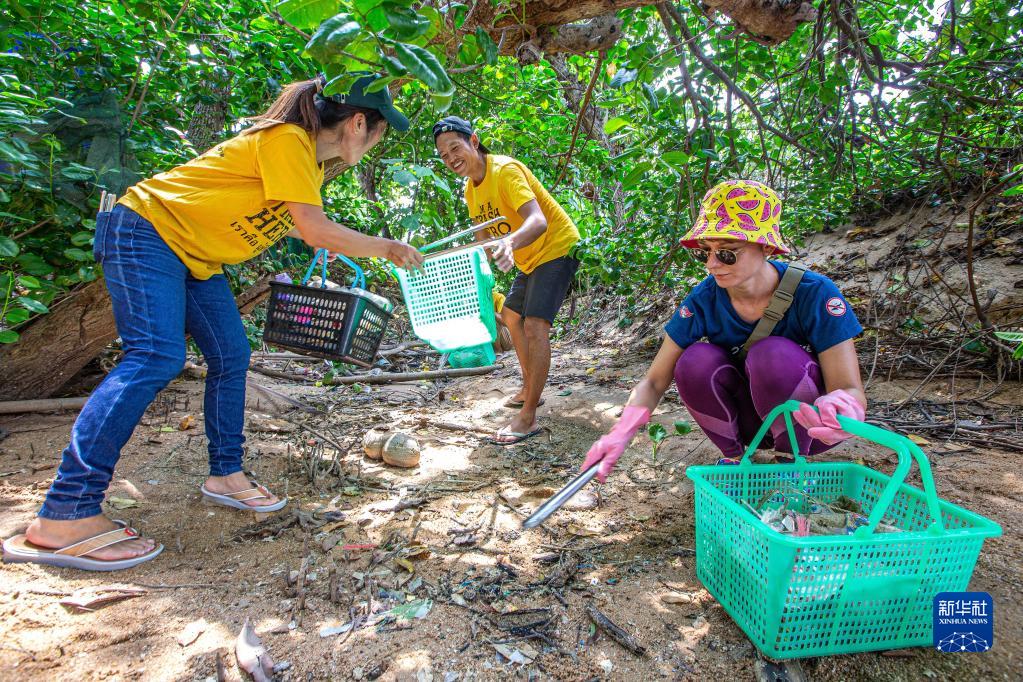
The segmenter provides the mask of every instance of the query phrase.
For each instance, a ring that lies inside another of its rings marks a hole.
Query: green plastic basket
[[[939,592],[966,590],[984,540],[1002,534],[999,524],[938,498],[928,460],[918,446],[904,436],[851,419],[838,417],[843,430],[891,449],[898,453],[898,464],[892,477],[855,463],[810,463],[798,453],[791,415],[801,404],[791,400],[772,410],[738,465],[697,466],[686,469],[695,486],[697,577],[763,653],[777,660],[932,645],[932,601]],[[830,504],[841,494],[860,501],[868,523],[848,535],[798,537],[774,531],[742,504],[778,506],[787,501],[805,504],[808,497]],[[750,457],[777,417],[783,415],[796,456],[794,464],[754,465]],[[924,490],[904,483],[914,459],[920,469]],[[881,521],[904,532],[874,532]]]
[[[469,249],[433,256],[427,256],[421,273],[399,269],[394,270],[404,297],[414,333],[438,352],[448,353],[490,345],[498,338],[492,294],[494,278],[483,249],[477,246]],[[491,364],[494,360],[492,347],[489,353],[483,352]]]

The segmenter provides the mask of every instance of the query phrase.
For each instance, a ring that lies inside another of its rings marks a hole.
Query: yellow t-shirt
[[[487,229],[492,237],[500,237],[518,230],[524,221],[517,210],[530,201],[535,199],[547,220],[548,228],[535,242],[514,251],[515,264],[523,272],[528,274],[541,264],[567,255],[580,236],[577,228],[564,210],[524,164],[513,158],[500,155],[486,154],[486,175],[478,187],[470,177],[465,188],[465,200],[475,225],[502,215],[507,219]]]
[[[316,163],[314,138],[298,125],[281,124],[250,134],[239,135],[213,148],[189,162],[136,184],[118,201],[151,222],[163,239],[197,279],[206,279],[222,271],[222,265],[240,263],[258,254],[286,235],[295,225],[284,203],[289,201],[322,206],[321,189],[324,169]]]

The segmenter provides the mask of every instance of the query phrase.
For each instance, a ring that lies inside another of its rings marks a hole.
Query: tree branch
[[[767,122],[764,118],[756,104],[748,94],[738,86],[730,76],[707,56],[702,51],[694,39],[685,21],[679,13],[676,7],[668,2],[663,4],[678,28],[685,43],[695,58],[706,68],[716,75],[746,106],[757,122],[759,127],[770,132],[777,137],[790,144],[812,157],[818,157],[817,153],[802,144],[790,135]]]

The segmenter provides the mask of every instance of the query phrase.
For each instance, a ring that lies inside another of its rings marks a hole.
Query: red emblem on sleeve
[[[845,301],[838,297],[831,297],[826,303],[826,310],[831,316],[840,317],[846,313],[847,305]]]

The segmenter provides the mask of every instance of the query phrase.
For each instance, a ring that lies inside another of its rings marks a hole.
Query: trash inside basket
[[[791,414],[800,404],[791,400],[771,412],[739,465],[697,466],[686,471],[695,484],[697,576],[762,652],[780,659],[932,645],[932,601],[939,592],[966,590],[985,537],[1000,536],[1002,528],[988,519],[938,498],[926,455],[906,437],[840,416],[842,429],[895,450],[900,460],[892,477],[851,462],[812,463],[797,455],[795,464],[753,465],[750,456],[776,418],[783,415],[794,442]],[[867,522],[847,534],[798,536],[781,533],[761,521],[750,509],[807,505],[815,501],[830,505],[841,496],[859,501]],[[904,483],[913,459],[920,469],[924,490]]]
[[[326,252],[318,253],[302,284],[270,282],[271,291],[263,337],[265,342],[301,353],[371,368],[391,314],[381,303],[381,298],[366,291],[359,285],[365,282],[359,266],[344,257],[338,257],[356,270],[356,277],[352,288],[326,289]],[[323,260],[323,288],[306,286],[314,266],[322,254]]]

